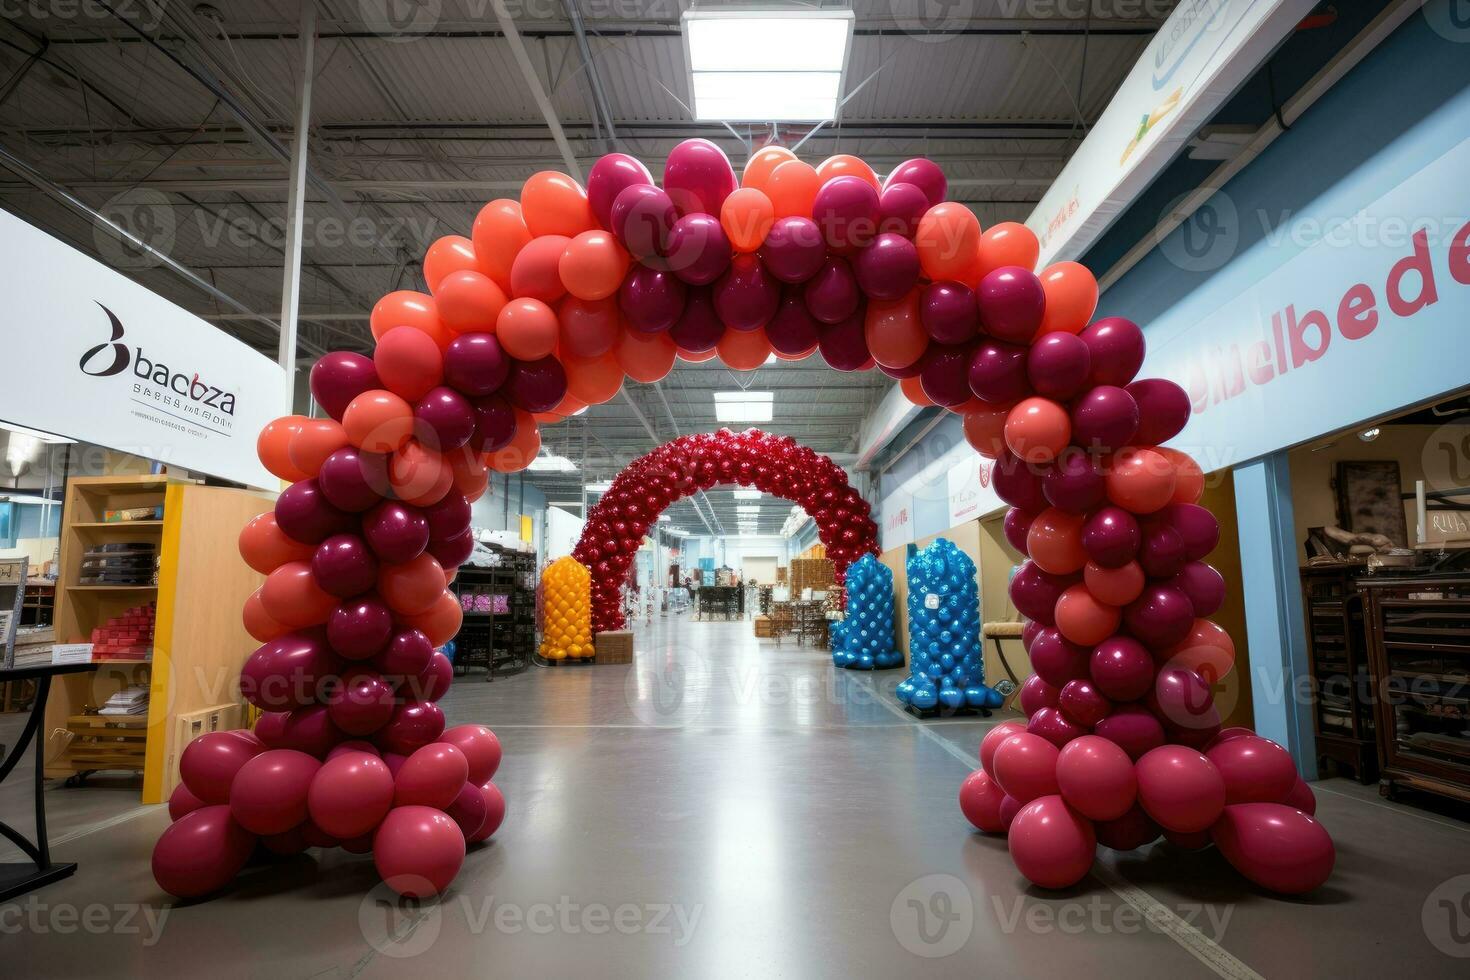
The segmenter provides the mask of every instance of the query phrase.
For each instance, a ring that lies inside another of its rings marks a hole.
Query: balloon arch
[[[753,488],[798,504],[815,520],[840,585],[850,563],[865,554],[878,554],[877,527],[871,519],[869,505],[848,483],[845,472],[832,461],[789,438],[752,429],[738,433],[723,429],[715,433],[685,436],[665,444],[627,465],[588,514],[587,521],[573,556],[592,572],[592,624],[594,633],[624,628],[619,588],[645,535],[668,505],[721,483]]]

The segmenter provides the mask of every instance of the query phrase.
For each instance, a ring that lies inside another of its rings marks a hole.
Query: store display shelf
[[[158,587],[156,584],[68,584],[63,587],[68,591],[97,592],[156,591]]]
[[[88,530],[150,530],[161,529],[165,523],[161,520],[142,520],[138,521],[124,521],[76,522],[69,526],[74,528]]]

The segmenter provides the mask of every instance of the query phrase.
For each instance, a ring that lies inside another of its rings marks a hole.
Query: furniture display
[[[521,672],[529,667],[535,650],[536,608],[535,555],[492,544],[488,546],[491,565],[462,565],[452,588],[459,599],[464,616],[463,624],[455,639],[454,669],[458,676],[471,667],[485,668],[487,681]]]
[[[1373,681],[1369,669],[1362,594],[1355,583],[1365,567],[1356,561],[1304,566],[1300,571],[1303,593],[1303,608],[1313,700],[1313,718],[1318,760],[1349,768],[1358,781],[1367,784],[1378,778],[1378,758],[1373,706]]]
[[[696,619],[701,621],[716,620],[728,620],[739,618],[741,606],[741,590],[732,586],[718,585],[716,586],[703,586],[696,590]]]

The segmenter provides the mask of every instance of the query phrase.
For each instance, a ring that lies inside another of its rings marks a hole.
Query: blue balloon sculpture
[[[902,665],[903,657],[894,645],[894,601],[892,572],[871,554],[866,554],[848,567],[845,579],[847,596],[846,619],[833,624],[831,636],[834,664],[839,667],[860,670],[891,669]]]
[[[908,581],[908,607],[911,676],[898,684],[896,694],[901,701],[920,711],[999,708],[1004,701],[1000,693],[984,684],[984,666],[979,627],[979,605],[975,563],[951,542],[941,537],[921,551],[910,544],[906,566]]]

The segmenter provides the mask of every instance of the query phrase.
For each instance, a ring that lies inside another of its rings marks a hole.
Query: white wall
[[[548,561],[572,554],[580,537],[585,522],[579,517],[559,507],[548,507],[546,513],[546,552],[544,557]]]

